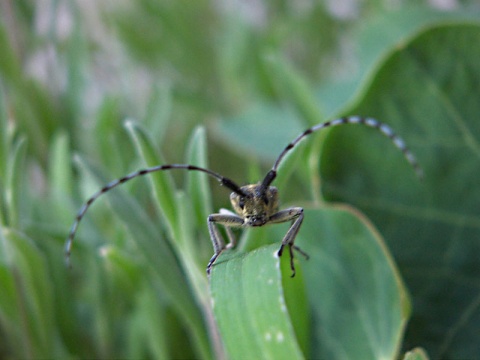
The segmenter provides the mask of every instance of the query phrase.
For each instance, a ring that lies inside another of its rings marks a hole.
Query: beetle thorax
[[[237,214],[243,218],[246,226],[261,226],[267,223],[271,215],[278,211],[278,192],[276,187],[271,186],[262,194],[260,190],[260,184],[254,184],[241,187],[242,195],[233,192],[230,197],[232,205]]]

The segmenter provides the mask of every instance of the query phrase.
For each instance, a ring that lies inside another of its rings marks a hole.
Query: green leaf
[[[141,266],[137,258],[126,252],[122,252],[119,248],[111,245],[103,245],[100,252],[105,261],[105,265],[109,272],[109,281],[121,289],[124,294],[133,293],[137,290],[138,286],[141,282],[142,276],[148,271],[146,267]]]
[[[156,277],[160,282],[164,291],[185,323],[188,324],[198,351],[204,356],[208,356],[210,351],[200,311],[195,301],[176,256],[167,240],[161,236],[161,231],[158,225],[154,224],[144,209],[135,200],[117,189],[106,196],[112,204],[113,211],[119,216],[138,246],[148,263],[155,271]],[[100,178],[103,185],[107,181],[88,165],[78,158],[83,171],[96,179]]]
[[[19,233],[2,228],[0,234],[0,282],[2,286],[0,293],[0,322],[9,339],[12,344],[17,344],[17,347],[13,349],[17,358],[31,358],[36,356],[47,358],[56,357],[55,337],[54,324],[53,291],[45,259],[31,239]]]
[[[207,298],[205,274],[198,269],[199,259],[197,248],[199,247],[195,243],[195,223],[192,219],[194,215],[192,207],[199,209],[201,199],[198,193],[193,198],[193,202],[186,198],[184,193],[176,190],[172,180],[171,171],[165,171],[149,176],[155,196],[157,200],[156,203],[161,210],[162,215],[166,217],[170,232],[172,245],[177,249],[178,257],[190,280],[194,284],[193,288],[197,295],[203,305],[207,307]],[[140,154],[148,165],[156,165],[164,163],[156,153],[150,139],[139,125],[128,121],[127,126]],[[196,147],[198,151],[196,155],[199,161],[204,161],[205,153],[205,144],[197,137],[201,134],[198,134],[193,137],[192,149]],[[197,174],[203,176],[203,180],[199,179],[199,183],[195,185],[201,190],[203,188],[198,185],[204,183],[206,190],[202,197],[208,196],[209,189],[206,183],[206,174]],[[205,228],[206,215],[201,225]],[[186,174],[188,170],[177,170]],[[209,200],[206,200],[208,206]]]
[[[280,57],[270,54],[269,56],[265,56],[266,67],[269,71],[271,78],[278,90],[283,95],[282,99],[295,106],[296,111],[300,114],[301,119],[306,120],[306,124],[315,124],[321,122],[322,118],[322,115],[316,100],[310,88],[305,79],[296,72],[293,67]]]
[[[392,48],[404,43],[424,29],[441,23],[476,20],[480,14],[477,8],[460,7],[450,11],[438,10],[426,5],[402,7],[398,11],[382,12],[376,16],[368,17],[356,25],[354,39],[357,43],[356,66],[354,71],[349,71],[347,76],[339,76],[335,74],[328,80],[321,83],[317,93],[318,102],[329,118],[334,116],[344,109],[346,104],[356,100],[359,88],[367,79],[376,76],[376,66],[379,62],[383,62],[385,57],[390,53]]]
[[[162,143],[164,140],[172,111],[172,97],[170,85],[161,85],[155,87],[147,106],[144,122],[145,126],[149,131],[156,143]]]
[[[178,231],[177,210],[175,198],[175,188],[172,176],[170,171],[160,171],[155,174],[148,175],[149,182],[152,184],[154,194],[156,199],[156,203],[159,207],[163,218],[165,219],[171,235],[175,238]],[[153,142],[142,127],[133,121],[129,121],[125,125],[136,147],[138,153],[143,159],[147,166],[157,166],[165,163],[153,146]]]
[[[7,119],[7,113],[5,101],[3,88],[0,83],[0,224],[7,225],[9,221],[8,218],[7,191],[7,187],[8,175],[7,171],[8,167],[9,151],[9,141]]]
[[[299,134],[305,127],[300,119],[295,112],[287,108],[281,108],[271,103],[257,103],[252,105],[241,114],[231,118],[224,122],[218,124],[218,131],[219,138],[226,142],[236,151],[240,154],[271,161],[273,161],[283,149],[292,139],[292,134]]]
[[[6,191],[6,200],[8,212],[8,225],[13,228],[20,228],[20,219],[22,214],[21,207],[22,196],[25,196],[23,185],[23,180],[25,176],[24,170],[27,147],[26,139],[22,137],[16,141],[9,157],[8,165]]]
[[[425,171],[425,180],[420,184],[401,155],[388,140],[371,131],[357,127],[344,127],[332,131],[325,144],[322,160],[325,197],[331,200],[348,202],[361,209],[377,226],[391,248],[413,297],[413,316],[407,331],[406,344],[420,344],[435,358],[475,358],[480,352],[480,346],[477,337],[480,314],[478,303],[478,281],[480,274],[478,263],[480,229],[478,216],[480,209],[480,124],[477,120],[480,109],[480,104],[475,94],[480,94],[480,48],[472,45],[480,42],[480,26],[476,24],[452,24],[427,29],[393,51],[379,68],[358,104],[348,112],[371,116],[390,124],[412,149]]]
[[[480,14],[478,9],[462,7],[452,11],[446,11],[438,10],[428,6],[419,5],[388,13],[383,13],[361,24],[358,34],[359,48],[359,58],[360,74],[366,75],[373,66],[384,54],[388,52],[398,44],[401,43],[422,31],[426,28],[449,22],[472,21],[477,21]]]
[[[187,179],[187,189],[193,205],[193,209],[195,213],[196,224],[196,228],[203,228],[206,224],[207,218],[212,212],[212,197],[209,184],[209,178],[206,174],[196,171],[194,172],[189,172]],[[187,163],[206,168],[208,168],[207,157],[207,146],[205,130],[203,127],[198,127],[194,132],[188,144],[187,153]]]
[[[8,118],[3,87],[0,82],[0,186],[4,185],[5,181],[6,170],[7,170],[9,143]]]
[[[70,169],[70,161],[71,157],[69,139],[66,133],[62,132],[54,137],[51,147],[50,158],[51,159],[49,172],[50,176],[50,187],[52,192],[57,199],[60,200],[61,196],[71,193],[73,187],[72,184],[72,175]]]
[[[362,215],[347,207],[337,206],[319,210],[306,210],[305,219],[296,244],[310,255],[310,260],[302,263],[309,300],[311,306],[313,324],[312,357],[330,359],[393,359],[397,357],[401,344],[403,333],[410,311],[410,306],[406,290],[382,239],[373,227]]]
[[[170,325],[166,323],[166,317],[163,310],[158,303],[158,297],[152,289],[152,284],[147,283],[136,297],[136,310],[133,314],[129,328],[129,358],[146,358],[151,357],[157,359],[161,359],[172,358],[168,351],[168,346],[165,341],[168,337]]]
[[[404,360],[428,360],[429,358],[426,352],[421,348],[416,348],[406,353],[403,359]]]
[[[227,256],[220,257],[212,269],[210,286],[211,290],[213,310],[225,348],[227,357],[231,359],[251,359],[255,358],[270,359],[299,359],[303,358],[287,309],[282,282],[279,260],[276,254],[279,245],[271,245],[262,247],[245,255]],[[292,301],[300,297],[291,297]],[[300,281],[300,278],[290,281]]]
[[[120,120],[122,110],[120,100],[114,96],[110,96],[103,99],[96,113],[94,126],[91,130],[90,135],[83,138],[84,142],[83,147],[89,151],[96,158],[101,159],[102,163],[106,167],[112,172],[119,171],[123,173],[129,170],[124,166],[134,159],[134,153],[130,145],[127,133],[125,131]]]
[[[297,254],[296,266],[297,272],[296,278],[290,278],[289,256],[287,251],[282,258],[283,272],[279,272],[277,254],[285,229],[281,226],[273,226],[261,235],[278,241],[249,252],[228,251],[220,257],[212,270],[211,289],[214,313],[229,358],[249,358],[255,354],[263,358],[294,358],[303,355],[308,358],[395,359],[398,355],[404,330],[410,311],[410,306],[406,290],[382,239],[369,222],[361,215],[349,208],[337,206],[319,210],[306,210],[305,220],[296,242],[311,258],[307,261]],[[280,338],[285,340],[284,349],[275,341]],[[302,295],[306,290],[310,309]]]

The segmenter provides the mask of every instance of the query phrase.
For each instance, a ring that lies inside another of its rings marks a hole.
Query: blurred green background
[[[480,12],[478,1],[395,1],[381,0],[347,1],[215,1],[151,0],[123,1],[1,0],[0,14],[0,358],[242,358],[248,354],[276,358],[396,358],[415,347],[423,347],[432,358],[479,358],[480,323],[480,205],[479,174]],[[227,191],[200,174],[176,171],[130,182],[94,204],[80,226],[72,256],[73,269],[65,268],[64,244],[75,215],[84,201],[109,181],[146,166],[163,163],[193,163],[210,168],[242,184],[259,182],[284,146],[307,127],[349,113],[375,117],[389,124],[407,141],[426,173],[420,182],[392,144],[373,130],[350,126],[310,137],[282,165],[277,184],[283,204],[306,207],[308,216],[297,242],[313,259],[296,263],[300,274],[291,283],[285,253],[280,270],[271,256],[287,228],[247,231],[239,250],[216,267],[209,286],[204,269],[212,252],[205,216],[229,205]],[[270,332],[260,341],[257,330],[274,318],[288,334],[285,349],[269,348]],[[276,279],[273,290],[264,294],[256,282],[263,271]],[[251,304],[256,298],[268,301],[284,296],[290,315],[268,303]],[[347,294],[352,303],[340,301]],[[421,349],[414,356],[427,357]]]

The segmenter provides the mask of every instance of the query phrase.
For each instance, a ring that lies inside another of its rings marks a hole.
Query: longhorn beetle
[[[271,186],[276,177],[278,168],[285,155],[295,147],[302,139],[315,132],[325,128],[348,124],[360,124],[377,129],[392,141],[395,146],[400,150],[420,178],[424,177],[422,169],[402,138],[395,134],[391,127],[372,118],[366,118],[358,116],[351,116],[328,121],[314,126],[304,131],[285,147],[276,160],[273,166],[261,182],[240,187],[230,179],[208,169],[189,164],[178,164],[160,165],[137,171],[109,183],[88,199],[77,214],[68,236],[65,248],[66,259],[69,263],[74,238],[80,222],[93,202],[103,194],[120,185],[134,178],[159,171],[180,169],[205,173],[217,179],[221,185],[231,189],[230,201],[235,213],[221,208],[219,213],[209,215],[207,221],[210,236],[214,250],[214,254],[208,263],[206,270],[209,276],[212,267],[219,255],[225,250],[235,246],[236,241],[231,228],[244,227],[257,227],[269,224],[281,223],[290,221],[291,225],[284,237],[277,255],[282,256],[284,248],[288,246],[290,257],[291,277],[295,277],[294,255],[293,250],[297,251],[308,259],[308,255],[299,248],[294,242],[304,218],[302,207],[292,207],[283,210],[279,210],[277,187]],[[224,225],[229,242],[227,245],[218,230],[217,225]]]

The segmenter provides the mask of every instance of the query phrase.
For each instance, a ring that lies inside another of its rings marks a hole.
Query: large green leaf
[[[261,247],[246,254],[235,252],[221,256],[212,270],[211,285],[214,312],[229,358],[299,358],[301,348],[305,357],[336,359],[394,359],[398,354],[404,329],[410,310],[408,296],[391,258],[381,238],[369,222],[351,209],[342,207],[331,207],[319,210],[307,210],[297,244],[310,254],[310,260],[297,262],[297,276],[291,279],[287,251],[281,260],[286,266],[281,283],[277,254],[279,243]],[[281,227],[275,227],[275,231],[267,231],[262,235],[280,240],[284,233]],[[311,309],[304,303],[302,294],[306,286]],[[310,327],[306,318],[311,319]],[[300,265],[303,270],[304,282]]]
[[[253,105],[243,113],[217,125],[220,139],[225,141],[234,149],[244,155],[252,155],[259,156],[264,159],[274,159],[288,142],[292,140],[292,134],[296,134],[308,126],[302,125],[298,116],[292,111],[288,109],[278,107],[277,105],[265,103],[258,103]]]
[[[276,255],[279,245],[272,245],[262,247],[253,251],[235,256],[221,256],[212,270],[211,281],[212,306],[228,358],[233,359],[251,359],[255,358],[270,359],[301,359],[302,355],[286,305],[278,257]]]
[[[397,357],[403,335],[403,331],[410,312],[408,296],[391,258],[382,239],[370,223],[361,215],[349,208],[335,206],[327,209],[307,211],[304,225],[299,236],[299,243],[312,257],[303,267],[313,316],[312,356],[316,358],[335,359],[393,359]]]
[[[349,202],[362,209],[373,221],[387,239],[413,297],[413,316],[407,331],[406,345],[408,349],[421,343],[434,358],[475,358],[480,352],[478,333],[480,317],[479,294],[480,209],[480,124],[478,120],[480,85],[480,47],[472,45],[480,43],[480,26],[473,24],[440,26],[426,30],[390,54],[374,75],[363,98],[349,113],[372,116],[391,124],[406,140],[418,158],[425,171],[425,179],[421,184],[417,181],[400,154],[385,138],[355,126],[333,130],[327,140],[322,159],[322,173],[324,177],[324,194],[328,199]]]
[[[357,24],[357,30],[354,36],[358,41],[355,71],[349,71],[347,76],[340,77],[333,75],[331,80],[320,84],[318,91],[318,102],[328,116],[333,116],[345,108],[345,104],[352,100],[359,87],[368,76],[375,76],[375,65],[378,60],[390,52],[392,48],[414,36],[427,27],[443,22],[468,21],[478,19],[480,13],[478,8],[459,7],[453,11],[444,11],[420,4],[415,6],[401,8],[397,11],[382,13],[378,16],[370,17]]]

